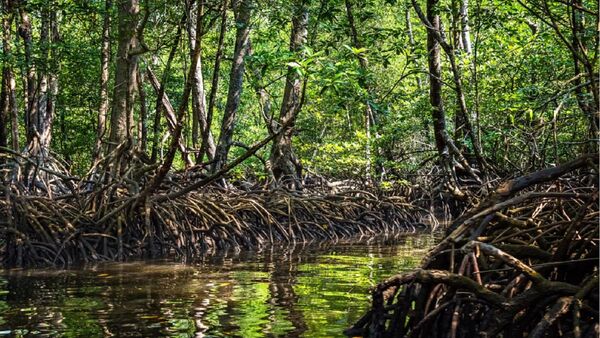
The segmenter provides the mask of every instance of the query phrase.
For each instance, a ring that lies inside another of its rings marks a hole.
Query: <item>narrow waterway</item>
[[[0,335],[12,336],[93,337],[103,336],[140,337],[172,336],[181,337],[337,337],[361,315],[369,305],[369,287],[395,273],[415,267],[435,241],[431,234],[408,236],[392,243],[378,244],[347,244],[299,247],[293,249],[275,248],[263,251],[208,258],[204,261],[187,264],[162,261],[106,264],[70,270],[12,270],[0,272]]]

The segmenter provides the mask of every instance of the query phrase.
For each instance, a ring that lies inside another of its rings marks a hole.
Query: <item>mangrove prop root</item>
[[[597,155],[586,155],[569,163],[514,179],[501,185],[469,210],[455,222],[445,238],[431,250],[420,269],[391,277],[373,289],[371,307],[365,316],[345,333],[350,336],[381,337],[597,337],[599,328],[598,300],[599,228]]]
[[[193,257],[223,249],[258,248],[267,243],[293,243],[313,241],[337,241],[347,239],[367,238],[374,234],[386,234],[391,236],[416,230],[423,218],[429,216],[426,210],[399,200],[356,191],[351,194],[329,194],[298,193],[281,190],[273,191],[240,191],[215,189],[189,193],[174,199],[159,201],[149,198],[142,204],[131,204],[132,195],[119,196],[120,191],[117,187],[113,200],[100,200],[92,193],[83,196],[60,199],[22,194],[16,189],[4,189],[4,195],[0,201],[0,218],[2,235],[6,240],[2,243],[3,263],[8,266],[65,265],[82,262],[134,258],[180,256]]]

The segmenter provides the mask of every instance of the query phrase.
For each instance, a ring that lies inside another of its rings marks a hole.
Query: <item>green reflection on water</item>
[[[65,298],[60,306],[63,318],[62,323],[66,329],[60,333],[65,337],[102,337],[102,329],[95,317],[93,315],[94,312],[102,308],[103,303],[98,299],[90,297],[83,297],[79,298]]]
[[[415,267],[428,249],[434,244],[434,237],[427,235],[415,235],[398,244],[388,245],[340,245],[323,248],[312,247],[289,249],[274,249],[261,252],[208,259],[204,262],[189,265],[175,264],[166,262],[109,264],[78,270],[59,271],[45,270],[5,271],[0,277],[0,335],[41,334],[66,337],[94,337],[114,335],[192,337],[329,337],[342,336],[341,332],[355,321],[369,305],[369,288],[392,274]]]

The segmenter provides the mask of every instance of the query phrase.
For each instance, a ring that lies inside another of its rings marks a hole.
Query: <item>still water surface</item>
[[[342,331],[356,321],[369,305],[369,287],[395,273],[415,267],[435,241],[432,235],[412,235],[392,244],[374,244],[336,245],[324,247],[311,246],[291,249],[275,249],[210,258],[193,264],[180,264],[166,261],[105,264],[73,270],[13,270],[0,272],[0,336],[33,336],[96,337],[100,336],[143,337],[171,336],[182,337],[342,337]]]

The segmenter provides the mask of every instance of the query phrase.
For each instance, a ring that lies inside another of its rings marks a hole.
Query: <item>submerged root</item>
[[[552,337],[598,337],[598,276],[599,228],[597,155],[589,155],[559,166],[514,179],[504,184],[454,222],[447,235],[430,253],[421,269],[392,277],[374,288],[372,307],[366,315],[345,333],[351,336],[386,337]]]

